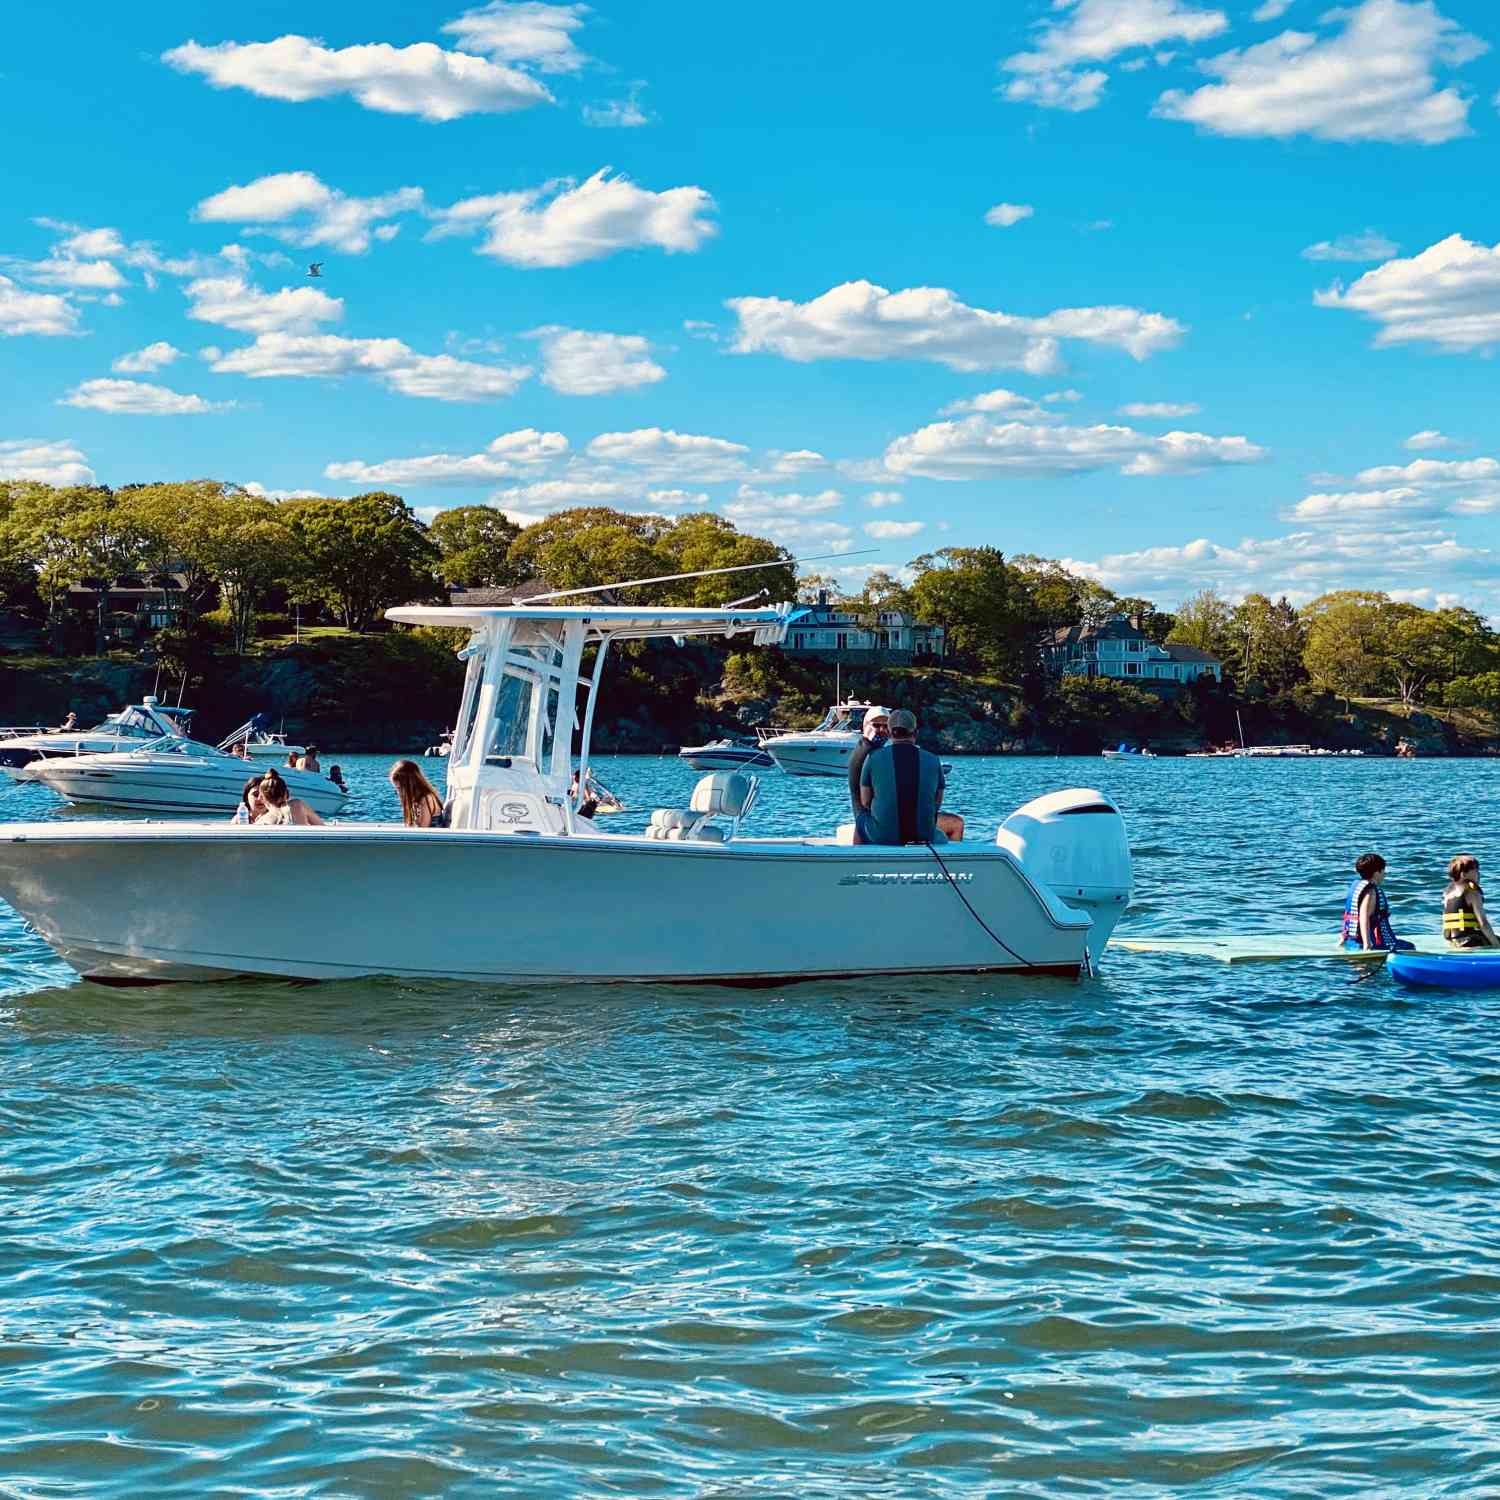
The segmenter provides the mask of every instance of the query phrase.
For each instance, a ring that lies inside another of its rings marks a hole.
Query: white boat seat
[[[703,776],[695,786],[687,809],[658,809],[653,812],[646,833],[647,838],[679,841],[684,840],[724,843],[738,831],[738,824],[749,812],[758,791],[759,779],[736,772],[718,772]],[[729,832],[712,822],[717,818],[727,819],[734,825]]]

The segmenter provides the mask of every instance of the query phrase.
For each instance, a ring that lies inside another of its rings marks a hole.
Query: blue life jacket
[[[1360,902],[1366,889],[1374,889],[1375,903],[1372,918],[1372,936],[1375,948],[1394,949],[1398,944],[1391,924],[1389,901],[1382,888],[1362,878],[1357,878],[1351,883],[1346,899],[1343,916],[1342,941],[1362,947],[1359,914]]]

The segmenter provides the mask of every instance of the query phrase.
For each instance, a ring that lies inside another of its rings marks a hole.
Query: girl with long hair
[[[303,800],[292,796],[285,781],[275,769],[268,769],[261,780],[261,792],[266,804],[266,811],[256,822],[265,824],[280,825],[313,826],[322,824],[324,819]]]
[[[414,760],[404,759],[394,763],[389,774],[389,779],[399,795],[405,826],[424,828],[445,827],[447,823],[442,796],[428,780]]]

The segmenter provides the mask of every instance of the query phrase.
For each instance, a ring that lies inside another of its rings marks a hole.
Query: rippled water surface
[[[1405,992],[1336,963],[1234,967],[1113,951],[1096,982],[954,978],[791,986],[780,992],[680,988],[488,989],[439,984],[220,985],[113,991],[78,983],[0,907],[0,1496],[662,1496],[666,1497],[1479,1496],[1500,1491],[1500,995]],[[1066,783],[1102,786],[1127,810],[1139,888],[1126,928],[1177,933],[1332,927],[1351,855],[1373,845],[1390,858],[1397,925],[1431,930],[1444,861],[1466,845],[1492,866],[1500,763],[1265,763],[958,760],[950,799],[982,837],[1020,800]],[[839,786],[770,777],[754,818],[764,830],[833,822]],[[692,778],[668,760],[602,762],[603,777],[639,808],[677,800]],[[389,816],[382,759],[344,758],[367,816]],[[0,818],[62,815],[41,789],[0,789]],[[598,936],[632,919],[629,892],[592,918]]]

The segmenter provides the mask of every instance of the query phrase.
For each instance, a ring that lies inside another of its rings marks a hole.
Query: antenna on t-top
[[[724,574],[800,565],[806,563],[867,555],[877,550],[873,548],[836,554],[827,554],[804,558],[783,558],[748,564],[693,571],[568,590],[562,590],[534,596],[520,602],[525,605],[542,604],[550,601],[579,595],[612,592],[616,590]]]

